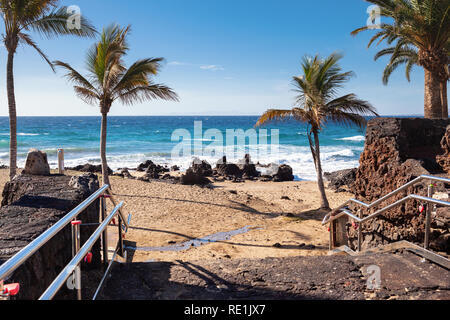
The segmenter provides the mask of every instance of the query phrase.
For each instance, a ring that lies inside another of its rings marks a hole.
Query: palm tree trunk
[[[448,90],[447,84],[447,80],[446,80],[440,83],[441,90],[441,94],[442,112],[442,118],[444,119],[448,119],[449,115],[448,111],[448,101],[447,88]]]
[[[434,73],[424,68],[425,74],[425,102],[424,111],[426,119],[441,119],[443,113],[441,99],[441,82],[438,76]]]
[[[14,72],[13,74],[14,66],[14,51],[9,51],[7,61],[7,92],[9,112],[10,134],[10,160],[9,164],[10,170],[10,178],[11,180],[15,177],[17,169],[17,122],[16,105],[14,85]]]
[[[103,185],[107,185],[106,184],[110,185],[108,168],[106,154],[107,129],[107,113],[102,111],[101,137],[101,144],[100,151],[102,166],[102,175]]]
[[[314,132],[315,152],[315,156],[314,156],[316,164],[316,169],[318,181],[318,185],[321,196],[321,209],[330,209],[329,203],[326,195],[324,183],[323,179],[323,175],[320,156],[320,147],[319,136],[317,132]]]

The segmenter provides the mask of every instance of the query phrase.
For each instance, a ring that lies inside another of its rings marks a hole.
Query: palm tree
[[[298,94],[295,107],[290,110],[279,110],[271,109],[264,113],[257,123],[257,127],[270,121],[291,118],[301,122],[307,123],[307,134],[317,174],[318,184],[321,195],[321,208],[325,209],[329,209],[329,203],[326,196],[320,155],[320,146],[319,135],[326,123],[332,121],[346,125],[356,125],[363,129],[367,122],[363,115],[373,115],[378,116],[374,108],[366,101],[360,100],[353,94],[348,94],[337,98],[337,90],[354,75],[353,72],[343,72],[338,63],[342,56],[337,54],[333,54],[326,59],[322,59],[318,56],[313,57],[304,57],[302,63],[303,76],[293,78],[295,87]]]
[[[108,171],[106,152],[107,128],[107,116],[113,103],[118,100],[124,104],[128,105],[158,98],[166,100],[173,100],[178,101],[178,95],[171,89],[163,85],[153,83],[149,76],[158,74],[163,58],[150,58],[137,61],[127,69],[124,64],[123,59],[129,49],[125,39],[131,27],[121,28],[116,25],[111,25],[103,30],[99,41],[88,51],[86,60],[88,76],[84,77],[67,63],[56,61],[55,65],[66,70],[66,76],[70,82],[74,83],[74,89],[77,95],[86,103],[98,105],[102,116],[100,151],[102,166],[103,183],[110,185]]]
[[[425,103],[424,107],[425,118],[438,119],[442,118],[444,114],[442,103],[443,98],[442,95],[443,85],[446,85],[449,78],[448,67],[450,61],[447,49],[450,36],[450,0],[365,0],[380,7],[382,16],[393,20],[392,24],[386,23],[381,24],[381,28],[372,38],[369,43],[369,48],[376,40],[379,44],[385,40],[391,43],[397,39],[406,44],[413,46],[417,49],[417,64],[423,67],[425,72]],[[370,25],[352,31],[352,35],[371,29]]]
[[[416,48],[410,44],[406,43],[402,41],[398,41],[396,45],[392,47],[387,48],[380,51],[375,55],[375,61],[384,56],[390,56],[389,62],[386,66],[383,73],[383,83],[387,85],[390,77],[395,70],[401,65],[405,65],[405,73],[406,77],[409,82],[411,81],[411,72],[414,67],[415,66],[419,65],[419,59],[418,52]],[[441,94],[442,114],[443,119],[448,119],[448,109],[447,84],[448,80],[446,80],[441,82],[440,87]],[[450,52],[448,48],[446,52]],[[448,67],[447,70],[448,73]]]
[[[86,19],[80,16],[80,25],[75,28],[71,28],[68,22],[72,17],[72,14],[67,7],[55,8],[59,0],[0,0],[0,9],[4,24],[4,28],[3,41],[8,53],[7,62],[7,92],[9,108],[10,132],[10,176],[11,180],[16,174],[17,166],[17,121],[16,104],[14,88],[14,57],[18,46],[21,44],[30,46],[35,49],[42,58],[53,68],[51,63],[45,54],[37,45],[30,36],[29,32],[33,31],[47,38],[51,38],[62,35],[91,36],[95,35],[95,30]]]

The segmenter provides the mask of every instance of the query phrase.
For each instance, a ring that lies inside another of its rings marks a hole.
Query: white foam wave
[[[232,148],[225,148],[224,152],[228,161],[235,163],[244,158],[245,154],[249,153],[254,163],[268,164],[273,163],[286,164],[292,167],[294,175],[297,180],[316,180],[316,175],[315,168],[310,148],[306,146],[280,145],[277,152],[270,152],[270,145],[266,153],[261,151],[262,146],[251,145],[246,148],[242,147]],[[183,171],[188,169],[194,157],[193,155],[185,155],[177,157],[173,157],[167,152],[156,152],[129,154],[108,154],[108,164],[114,171],[124,167],[131,168],[135,168],[141,163],[149,159],[158,164],[170,166],[175,165],[179,166]],[[321,155],[322,165],[324,172],[330,172],[358,167],[359,163],[359,154],[363,151],[363,147],[336,146],[323,146],[321,149]],[[71,153],[70,149],[66,149],[65,167],[72,167],[88,163],[95,164],[100,164],[101,162],[98,152],[90,151],[84,154],[76,152]],[[213,167],[224,154],[205,154],[196,156],[202,160],[207,160]],[[56,152],[50,152],[48,156],[49,163],[52,168],[57,168],[57,161]],[[25,156],[19,158],[19,166],[23,166],[25,162]],[[9,153],[0,153],[0,157],[6,158]]]
[[[336,139],[334,140],[341,141],[349,141],[360,142],[365,141],[365,137],[363,136],[351,136],[353,137],[348,137]]]

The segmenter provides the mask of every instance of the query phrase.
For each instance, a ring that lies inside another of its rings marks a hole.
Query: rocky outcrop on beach
[[[281,165],[280,167],[279,165],[277,172],[273,177],[273,181],[276,182],[283,182],[294,181],[294,179],[292,167],[291,167],[287,165]]]
[[[102,166],[100,165],[93,165],[88,163],[84,165],[79,165],[75,167],[67,168],[67,170],[82,172],[91,173],[102,173]],[[112,169],[108,167],[108,172],[111,176],[113,174],[113,170]]]
[[[205,177],[209,177],[213,175],[213,173],[212,166],[206,161],[202,161],[198,159],[194,159],[192,164],[191,165],[190,169],[197,174]]]
[[[260,176],[260,173],[256,170],[256,165],[251,162],[251,159],[249,154],[247,154],[241,162],[238,168],[242,171],[242,175],[243,179],[248,179],[252,180],[252,179]]]
[[[180,183],[184,185],[198,185],[203,186],[211,183],[211,181],[200,172],[191,168],[187,170],[185,174],[181,176],[181,178]]]
[[[441,147],[443,151],[443,154],[437,156],[437,162],[443,169],[445,171],[449,174],[450,174],[450,126],[448,126],[445,134],[441,141]]]
[[[329,187],[337,192],[348,192],[353,188],[353,184],[355,183],[357,168],[352,169],[347,169],[329,173],[324,173],[324,177],[329,181]]]
[[[158,165],[153,162],[154,161],[148,160],[140,164],[136,169],[136,171],[140,172],[153,173],[161,174],[165,173],[170,172],[170,169],[164,166]]]
[[[219,176],[232,179],[241,178],[243,173],[242,172],[238,165],[232,163],[228,163],[226,157],[223,157],[217,164],[214,172],[215,176]]]
[[[18,176],[12,181],[7,183],[3,191],[3,199],[0,211],[0,265],[43,233],[98,189],[99,183],[95,175],[89,174],[78,177],[72,177],[60,175],[40,176],[22,175]],[[62,230],[11,275],[6,283],[19,283],[21,288],[18,299],[25,300],[33,300],[38,298],[52,282],[62,269],[72,259],[71,244],[71,226],[69,225]],[[85,223],[99,223],[99,201],[96,201],[78,217]],[[92,250],[93,258],[92,263],[88,265],[83,263],[83,271],[100,265],[100,247],[97,243]],[[97,226],[82,226],[81,231],[81,244],[85,243]],[[74,293],[63,287],[57,298],[74,298]]]
[[[127,179],[135,179],[135,177],[131,175],[128,169],[127,168],[123,168],[116,174],[114,175]]]
[[[138,178],[138,179],[142,181],[148,181],[160,179],[163,175],[171,171],[170,170],[170,169],[164,166],[158,165],[154,163],[150,160],[148,160],[143,163],[140,164],[136,169],[136,171],[140,172],[144,172],[146,173],[142,176]]]
[[[437,156],[442,154],[441,141],[449,124],[450,120],[379,118],[370,121],[368,125],[365,148],[360,160],[360,166],[356,173],[356,177],[352,190],[359,200],[370,203],[386,195],[419,176],[425,174],[445,174],[437,161]],[[419,214],[419,203],[415,201],[409,201],[404,204],[386,212],[381,216],[363,225],[363,249],[400,240],[406,240],[419,243],[424,240],[424,224],[425,216]],[[436,246],[437,239],[441,239],[449,230],[445,228],[437,228],[432,231],[431,247],[438,251],[442,250],[442,246]],[[429,182],[424,182],[410,188],[407,192],[426,196]],[[379,209],[406,196],[405,191],[385,202],[373,210]],[[354,248],[356,244],[357,231],[349,226],[350,245]],[[434,185],[437,192],[448,192],[449,186],[444,186],[441,182]],[[369,215],[372,211],[363,210],[364,215]]]
[[[50,174],[50,168],[48,162],[46,153],[36,149],[31,149],[28,153],[24,170],[23,169],[22,174],[29,175],[37,175],[46,176]]]
[[[146,172],[138,177],[133,176],[126,167],[115,173],[113,175],[128,179],[136,179],[147,182],[157,180],[161,180],[176,183],[180,183],[188,185],[200,185],[202,186],[211,183],[210,177],[214,182],[227,180],[235,182],[243,182],[246,180],[253,180],[281,182],[294,180],[293,171],[291,167],[287,165],[283,165],[279,166],[274,164],[266,166],[272,168],[263,177],[257,168],[264,165],[252,163],[249,155],[247,155],[236,164],[227,162],[227,159],[224,155],[217,163],[215,169],[206,161],[195,158],[186,172],[180,176],[176,174],[170,174],[180,170],[179,166],[175,165],[170,168],[156,164],[149,160],[142,163],[135,169],[138,172]]]

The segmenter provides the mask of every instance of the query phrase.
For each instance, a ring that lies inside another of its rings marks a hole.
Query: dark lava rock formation
[[[40,175],[45,176],[50,174],[50,168],[47,159],[47,153],[43,152],[36,149],[31,149],[28,153],[24,170],[23,169],[22,174],[35,175]]]
[[[291,167],[287,165],[281,165],[280,167],[279,165],[277,172],[273,177],[273,181],[276,182],[281,182],[294,181],[293,171]]]
[[[3,191],[3,199],[0,211],[0,265],[11,257],[53,225],[98,189],[99,185],[96,175],[90,175],[73,177],[59,175],[43,176],[19,175],[11,182],[7,183]],[[71,227],[70,225],[61,230],[58,234],[39,250],[7,279],[6,283],[20,283],[21,289],[17,299],[25,300],[38,299],[40,296],[72,258],[71,245]],[[99,223],[99,201],[96,201],[78,217],[85,223]],[[98,242],[92,250],[93,260],[91,264],[82,266],[83,270],[91,269],[100,265],[100,246]],[[81,245],[87,240],[96,228],[96,226],[82,226],[81,231]],[[57,297],[73,299],[75,293],[63,287]]]
[[[90,173],[102,173],[102,166],[100,165],[93,165],[88,163],[84,165],[80,165],[75,167],[67,168],[67,170]],[[113,170],[112,169],[108,167],[108,172],[111,176],[113,174]]]
[[[446,130],[446,132],[441,142],[441,147],[444,152],[442,155],[437,156],[437,161],[439,165],[443,168],[443,170],[450,174],[450,126],[448,126]]]
[[[357,168],[353,168],[355,169],[350,169],[342,170],[330,173],[324,173],[325,178],[330,182],[329,187],[337,192],[345,192],[349,191],[353,188],[353,184],[355,183]]]
[[[437,161],[437,157],[445,152],[440,143],[446,133],[446,129],[450,124],[450,120],[408,119],[404,118],[379,118],[370,121],[368,125],[365,148],[360,160],[360,166],[356,173],[356,179],[351,191],[361,200],[370,203],[384,196],[419,176],[425,174],[442,175],[448,177]],[[424,242],[424,226],[425,214],[419,215],[418,208],[420,204],[416,201],[409,201],[404,204],[386,212],[378,218],[368,222],[363,227],[364,233],[363,249],[400,240],[407,240],[413,242]],[[431,240],[431,248],[440,251],[449,251],[449,244],[442,245],[444,238],[448,239],[448,228],[434,225]],[[410,188],[407,192],[427,196],[428,182],[424,182]],[[381,204],[375,211],[404,197],[408,194],[403,192]],[[351,247],[355,248],[357,231],[348,226]],[[450,187],[438,182],[435,186],[435,190],[441,192],[448,192]],[[364,216],[374,212],[363,210]]]

